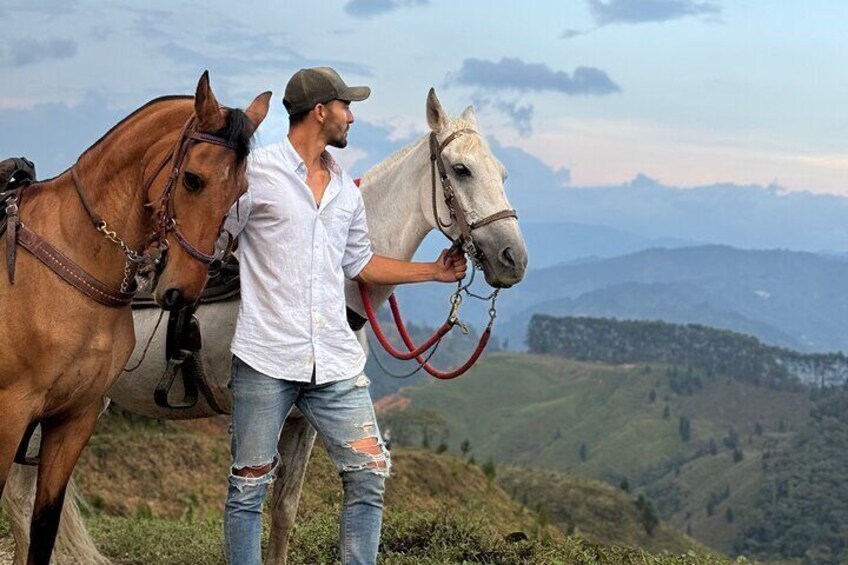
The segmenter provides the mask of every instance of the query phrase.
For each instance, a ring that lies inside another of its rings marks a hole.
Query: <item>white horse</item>
[[[432,88],[427,97],[427,121],[439,144],[449,140],[441,155],[455,193],[456,206],[461,206],[468,223],[474,227],[473,236],[487,284],[496,287],[509,287],[521,281],[526,269],[527,253],[516,218],[497,214],[511,209],[504,192],[505,168],[492,154],[479,129],[473,108],[469,106],[458,118],[447,116]],[[435,182],[431,176],[431,150],[428,135],[412,145],[400,151],[366,173],[361,184],[372,244],[375,252],[394,258],[410,260],[428,233],[438,227],[438,222],[448,223],[451,216],[437,172]],[[266,563],[286,564],[288,539],[295,519],[307,464],[317,433],[301,415],[292,413],[287,420],[279,442],[280,462],[274,487],[271,539]],[[139,370],[122,376],[109,393],[112,400],[124,409],[147,416],[177,420],[210,417],[218,414],[202,395],[193,407],[182,409],[163,408],[154,403],[154,390],[165,368],[165,327],[160,327]],[[227,386],[230,374],[229,346],[234,330],[238,307],[238,300],[200,305],[196,314],[203,332],[203,347],[200,352],[214,402],[227,412],[231,409],[231,400]],[[74,548],[77,555],[88,550],[87,563],[103,562],[87,535],[77,513],[70,514],[67,507],[61,522],[66,537],[75,536],[73,542],[58,545],[57,557],[61,557],[63,548]],[[157,309],[134,311],[138,345],[129,365],[139,358],[147,336],[152,333],[159,314]],[[7,490],[16,494],[18,499],[33,488],[28,482],[34,474],[20,471],[8,480]],[[7,500],[7,512],[13,525],[19,555],[26,544],[25,529],[17,525],[23,518],[19,503],[14,512],[9,510]],[[356,283],[348,281],[346,288],[347,306],[364,317],[365,313]],[[372,288],[371,298],[375,306],[385,301],[394,287]],[[443,230],[454,240],[461,235],[457,221]],[[183,392],[178,379],[172,395],[178,399]],[[366,336],[361,329],[357,334],[364,345]]]

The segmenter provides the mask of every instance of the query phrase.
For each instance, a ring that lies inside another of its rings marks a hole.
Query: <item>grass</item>
[[[388,514],[384,525],[379,563],[388,565],[499,564],[636,565],[717,565],[731,562],[714,556],[694,553],[651,554],[637,548],[597,545],[578,538],[559,540],[541,537],[511,542],[506,540],[489,521],[478,514],[454,509],[435,514],[424,512],[396,512]],[[225,565],[219,521],[177,521],[158,519],[111,518],[93,519],[92,528],[98,543],[117,565],[146,565],[154,562],[160,565]],[[293,535],[288,563],[316,565],[338,563],[337,516],[330,511],[300,522]]]

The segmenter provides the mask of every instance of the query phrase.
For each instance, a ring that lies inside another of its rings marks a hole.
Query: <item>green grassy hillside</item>
[[[571,473],[602,479],[616,486],[625,478],[633,489],[646,493],[672,525],[717,548],[728,552],[762,481],[761,459],[764,453],[784,449],[793,432],[807,420],[811,402],[805,393],[777,390],[694,369],[663,365],[609,365],[573,361],[553,356],[494,354],[462,379],[449,383],[436,382],[400,390],[404,411],[383,415],[384,427],[424,410],[445,422],[450,450],[459,451],[461,442],[468,441],[474,459]],[[405,440],[414,443],[421,439],[413,434]]]
[[[684,553],[691,550],[696,550],[701,553],[709,553],[708,549],[677,530],[658,520],[653,505],[633,494],[600,481],[549,471],[536,471],[515,467],[506,467],[498,472],[498,484],[524,504],[534,509],[568,534],[576,536],[605,545],[618,545],[636,546],[652,552],[666,552]]]

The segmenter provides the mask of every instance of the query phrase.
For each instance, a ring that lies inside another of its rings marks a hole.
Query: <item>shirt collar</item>
[[[285,136],[282,145],[282,152],[285,159],[293,171],[296,171],[302,167],[305,169],[305,163],[299,154],[295,149],[287,136]],[[330,172],[335,175],[341,176],[341,168],[329,152],[325,150],[322,155],[322,159]]]

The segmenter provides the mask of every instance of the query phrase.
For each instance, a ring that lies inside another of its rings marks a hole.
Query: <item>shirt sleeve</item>
[[[224,230],[228,232],[233,239],[237,237],[245,228],[252,208],[253,202],[251,187],[259,182],[260,171],[259,170],[259,163],[254,154],[248,155],[248,161],[246,171],[248,189],[230,209],[224,223]]]
[[[364,203],[358,188],[352,186],[357,196],[357,205],[353,214],[348,234],[347,243],[342,261],[342,266],[345,276],[349,279],[355,278],[364,268],[374,255],[370,241]],[[353,183],[348,178],[348,182]]]
[[[232,238],[236,238],[246,227],[252,206],[252,197],[249,189],[230,209],[224,221],[224,230],[230,234]]]

